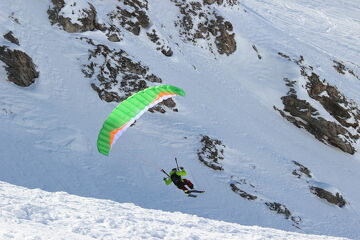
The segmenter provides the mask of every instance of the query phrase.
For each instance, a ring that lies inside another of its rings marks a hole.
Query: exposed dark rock
[[[6,64],[5,68],[7,72],[9,81],[14,83],[19,86],[23,87],[27,87],[34,83],[36,77],[37,79],[40,73],[36,71],[36,67],[31,58],[25,53],[19,50],[11,50],[4,46],[0,46],[0,60]]]
[[[236,186],[236,183],[240,183],[238,182],[234,183],[230,183],[230,186],[233,192],[234,192],[243,198],[247,199],[248,200],[256,200],[257,198],[257,196],[253,195],[248,193]]]
[[[324,199],[328,202],[332,204],[334,204],[340,207],[341,207],[345,206],[347,202],[345,200],[342,195],[341,195],[337,192],[335,195],[330,192],[319,187],[311,186],[310,187],[310,191],[314,194],[320,198]]]
[[[299,224],[300,224],[302,220],[299,216],[294,216],[287,207],[283,204],[274,201],[274,202],[267,200],[266,201],[260,197],[259,197],[254,194],[249,193],[249,191],[252,192],[257,193],[256,189],[255,191],[255,186],[250,183],[247,182],[246,179],[237,177],[232,175],[230,183],[231,190],[242,198],[256,202],[260,202],[265,203],[265,204],[268,208],[270,210],[282,215],[287,219],[291,221],[295,227],[299,228]],[[247,189],[246,191],[243,189]]]
[[[328,121],[320,117],[316,117],[319,115],[316,109],[311,106],[307,101],[298,99],[297,96],[289,95],[291,96],[285,96],[281,98],[283,102],[284,106],[284,112],[280,110],[275,107],[275,110],[279,111],[282,116],[299,128],[303,128],[313,135],[319,140],[325,143],[328,143],[334,146],[339,148],[345,152],[352,154],[354,154],[355,150],[351,143],[348,139],[352,136],[345,128],[333,122]],[[345,139],[340,136],[345,136]],[[287,111],[290,115],[286,114]]]
[[[119,37],[119,35],[112,33],[114,34],[112,34],[108,36],[108,40],[112,42],[120,42],[121,40]]]
[[[226,0],[226,4],[230,6],[240,5],[239,4],[239,0]]]
[[[218,0],[203,0],[203,3],[206,4],[210,5],[216,2]]]
[[[268,206],[271,211],[275,211],[279,214],[280,214],[284,215],[287,220],[291,215],[291,213],[286,207],[286,206],[276,202],[266,202],[265,204]]]
[[[292,161],[295,165],[299,167],[298,169],[293,170],[292,174],[298,177],[299,178],[303,177],[304,175],[309,178],[312,178],[311,172],[308,168],[301,164],[295,161]]]
[[[263,59],[262,58],[262,56],[260,55],[258,50],[256,46],[254,45],[252,45],[252,46],[254,50],[257,54],[259,60]]]
[[[203,4],[206,5],[211,5],[215,3],[218,5],[222,5],[224,2],[224,0],[203,0]],[[230,5],[231,6],[237,5],[238,4],[238,0],[225,0],[226,4]]]
[[[344,65],[343,63],[342,65],[342,63],[335,60],[332,61],[337,65],[332,66],[340,73],[343,74],[345,74],[345,69],[346,69]]]
[[[155,106],[149,109],[150,112],[156,112],[165,113],[166,111],[165,107],[166,107],[173,110],[174,112],[178,112],[178,109],[176,108],[176,104],[174,100],[171,98],[164,100],[162,103]]]
[[[207,166],[215,170],[224,170],[220,162],[220,161],[224,159],[224,150],[225,146],[220,140],[211,138],[208,136],[202,136],[202,139],[200,140],[201,146],[197,151],[198,159]]]
[[[296,126],[305,129],[312,134],[319,140],[323,142],[339,148],[345,152],[352,154],[356,153],[353,145],[359,137],[359,133],[360,111],[355,103],[346,99],[344,95],[339,92],[337,88],[325,83],[325,80],[320,80],[320,76],[313,72],[313,66],[305,66],[303,55],[298,59],[292,59],[288,56],[282,53],[277,53],[281,56],[297,64],[300,68],[300,73],[306,80],[305,86],[298,86],[306,89],[309,97],[320,103],[324,110],[337,120],[333,122],[327,120],[320,116],[319,112],[307,101],[298,98],[295,88],[296,81],[291,81],[285,77],[284,80],[289,89],[287,95],[281,98],[284,105],[284,110],[282,111],[275,107],[273,108],[281,113],[281,115]]]
[[[148,4],[147,0],[123,0],[124,7],[120,6],[116,6],[116,10],[115,10],[108,14],[109,17],[113,24],[117,26],[119,25],[128,31],[135,35],[139,35],[142,28],[146,28],[149,26],[150,22],[147,12],[148,8]]]
[[[53,8],[49,8],[47,12],[50,20],[51,24],[57,24],[61,26],[64,30],[70,33],[78,32],[82,32],[98,30],[105,30],[104,27],[97,23],[97,14],[96,10],[92,4],[88,3],[89,7],[88,9],[82,9],[79,20],[81,24],[71,22],[71,20],[69,17],[65,17],[61,14],[61,10],[65,5],[64,0],[52,0]]]
[[[350,102],[334,87],[328,84],[325,84],[320,80],[318,75],[314,73],[307,77],[309,81],[306,86],[308,90],[309,96],[321,103],[328,113],[332,115],[342,126],[356,128],[359,126],[360,112],[355,104]],[[350,118],[354,118],[358,121],[353,122],[347,122]]]
[[[83,72],[87,78],[93,79],[91,86],[98,94],[101,99],[108,102],[118,102],[122,101],[133,94],[150,86],[156,83],[162,83],[161,79],[155,75],[149,72],[149,68],[143,65],[139,62],[134,61],[126,52],[120,49],[120,50],[111,49],[105,45],[99,44],[95,44],[92,40],[84,38],[80,39],[85,40],[95,48],[89,52],[89,63],[83,66]],[[171,109],[176,112],[176,103],[170,98],[148,110],[151,112],[158,112],[165,113],[167,109]]]
[[[179,33],[183,41],[188,42],[192,42],[195,46],[199,39],[207,40],[209,52],[214,52],[214,45],[217,47],[217,53],[229,55],[235,51],[236,49],[235,33],[231,33],[233,30],[233,26],[229,21],[225,21],[223,17],[218,15],[213,7],[209,5],[204,5],[200,2],[190,2],[178,0],[171,0],[180,10],[181,15],[175,24],[179,29]],[[214,1],[208,1],[203,4],[212,4]]]
[[[291,58],[287,55],[283,53],[279,52],[278,51],[278,55],[279,55],[284,58],[290,61],[291,61]]]
[[[150,40],[157,45],[156,50],[160,51],[162,53],[166,56],[169,57],[173,55],[173,52],[169,46],[164,43],[164,40],[160,39],[160,38],[157,33],[155,29],[150,30],[152,31],[147,32],[147,35]]]
[[[13,36],[13,32],[11,31],[10,31],[4,35],[3,36],[4,38],[12,43],[16,44],[16,45],[20,46],[19,41],[16,37]]]
[[[359,80],[360,80],[360,76],[359,76],[351,69],[345,66],[343,62],[334,60],[332,61],[336,64],[332,66],[336,69],[336,71],[343,75],[347,72],[349,73]]]
[[[284,216],[286,219],[290,219],[295,225],[297,225],[302,221],[300,217],[298,216],[293,216],[289,210],[286,206],[280,203],[276,202],[265,202],[265,203],[271,211],[274,211],[279,214],[284,215]]]

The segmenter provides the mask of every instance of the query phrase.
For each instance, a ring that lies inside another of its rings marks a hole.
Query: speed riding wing
[[[166,99],[176,96],[185,96],[185,92],[180,88],[174,86],[168,85],[160,85],[147,88],[134,94],[123,101],[109,114],[107,118],[104,122],[102,128],[99,133],[97,141],[97,147],[99,152],[107,156],[108,156],[111,149],[113,145],[122,134],[127,130],[129,126],[142,116],[148,109],[152,107]]]

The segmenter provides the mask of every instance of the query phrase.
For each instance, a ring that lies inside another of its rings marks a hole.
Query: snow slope
[[[340,76],[333,68],[332,59],[341,59],[359,66],[359,35],[348,33],[359,28],[359,7],[326,0],[327,8],[319,1],[273,1],[267,4],[260,1],[241,1],[239,6],[217,8],[233,23],[238,50],[230,56],[216,56],[203,49],[181,41],[172,23],[178,13],[169,1],[151,1],[149,12],[152,22],[170,42],[175,56],[168,58],[154,50],[143,34],[138,37],[126,32],[123,42],[110,43],[100,31],[69,34],[50,24],[47,13],[51,1],[15,0],[10,3],[0,0],[0,35],[12,30],[23,48],[32,58],[41,74],[35,85],[24,89],[5,81],[0,81],[0,180],[28,188],[38,188],[52,192],[63,191],[80,196],[107,199],[119,202],[130,202],[141,207],[169,211],[178,211],[203,217],[248,225],[255,225],[305,233],[360,238],[360,189],[356,186],[360,179],[360,154],[349,155],[318,141],[306,132],[293,127],[273,110],[273,105],[278,106],[287,90],[282,78],[298,76],[297,67],[278,56],[277,52],[282,51],[293,57],[304,56],[307,63],[316,67],[316,71],[356,102],[360,104],[360,82],[348,75]],[[119,141],[108,158],[101,156],[96,150],[96,138],[103,121],[116,104],[100,101],[81,71],[81,66],[87,63],[89,45],[79,39],[82,35],[116,49],[123,49],[147,66],[166,83],[184,88],[188,96],[177,100],[179,113],[145,114]],[[339,189],[349,204],[343,208],[331,205],[310,193],[307,182],[296,178],[291,174],[293,160],[298,161],[311,169],[318,182],[326,183],[329,188]],[[172,169],[174,155],[186,167],[197,188],[206,189],[207,193],[196,199],[187,198],[173,186],[167,188],[162,181],[161,168]],[[294,215],[303,219],[298,229],[290,221],[266,208],[263,202],[250,202],[233,193],[229,185],[232,176],[245,180],[256,187],[256,194],[264,200],[284,203]],[[223,163],[225,172],[217,172],[207,168],[197,160],[196,152],[201,133],[221,139],[227,147]],[[114,1],[91,1],[99,11],[109,8]],[[256,44],[263,60],[259,60],[251,44]],[[19,19],[19,25],[9,15]],[[9,44],[1,38],[0,44]],[[312,4],[319,7],[316,13]],[[5,73],[1,69],[2,79]]]
[[[116,239],[206,239],[242,239],[246,240],[265,239],[301,239],[312,240],[331,239],[335,240],[346,239],[324,236],[306,235],[253,226],[247,227],[237,224],[211,220],[178,212],[171,213],[158,210],[143,209],[131,203],[119,203],[107,200],[101,200],[81,197],[67,194],[63,192],[50,193],[37,189],[31,190],[0,182],[0,205],[1,209],[0,222],[0,236],[1,240],[17,239],[26,240],[35,239],[39,240],[62,239],[101,239],[105,240]]]

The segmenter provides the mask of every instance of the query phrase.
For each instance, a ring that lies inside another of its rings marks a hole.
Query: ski
[[[188,190],[187,193],[205,193],[205,191],[201,190]]]

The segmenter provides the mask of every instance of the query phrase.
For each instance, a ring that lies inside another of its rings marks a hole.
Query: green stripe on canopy
[[[134,94],[123,101],[110,113],[105,121],[104,120],[103,126],[99,133],[97,143],[97,147],[99,152],[105,155],[109,155],[112,144],[114,144],[119,136],[137,119],[151,107],[155,105],[165,99],[176,95],[181,96],[185,96],[185,92],[181,89],[174,86],[168,85],[160,85],[147,88]]]

